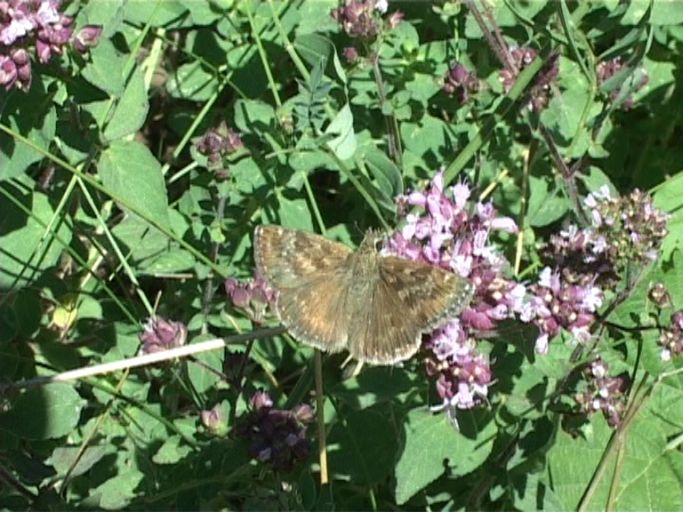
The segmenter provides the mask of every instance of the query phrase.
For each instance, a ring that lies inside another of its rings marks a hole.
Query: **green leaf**
[[[0,200],[0,289],[8,289],[14,286],[23,286],[34,281],[47,269],[55,265],[63,251],[63,247],[50,233],[46,233],[46,226],[51,223],[54,212],[46,196],[35,191],[30,198],[22,198],[22,202],[33,201],[27,205],[31,210],[32,216],[28,216],[22,210],[6,199]],[[56,229],[53,224],[52,233],[56,232],[65,245],[71,242],[71,231],[66,223],[59,222]]]
[[[114,452],[116,448],[111,445],[91,445],[86,448],[81,455],[81,446],[58,447],[54,450],[51,457],[45,461],[54,467],[58,474],[63,476],[73,467],[71,471],[71,476],[73,477],[84,474],[87,472],[106,455]]]
[[[549,192],[549,185],[547,179],[531,176],[529,180],[530,191],[529,204],[527,214],[528,221],[530,225],[536,227],[545,226],[558,220],[568,212],[571,206],[571,202],[564,194],[561,188],[556,186],[553,190]]]
[[[194,357],[199,363],[192,361],[188,361],[188,376],[197,393],[203,394],[208,390],[214,388],[221,380],[220,376],[205,367],[207,366],[219,373],[223,371],[224,350],[214,350],[196,354]],[[207,335],[195,338],[191,343],[196,343],[214,338],[213,336]]]
[[[174,435],[167,439],[162,445],[152,458],[152,461],[157,464],[175,464],[187,456],[192,450],[190,447],[183,444],[184,442],[179,435]]]
[[[241,132],[248,133],[258,133],[265,127],[269,126],[276,121],[276,116],[273,107],[264,102],[257,100],[247,100],[241,99],[236,101],[234,109],[235,113],[234,121],[236,126]]]
[[[14,404],[10,411],[0,415],[0,428],[22,438],[37,440],[59,438],[67,435],[75,428],[79,421],[81,411],[86,403],[71,385],[60,383],[53,383],[40,388],[29,389],[20,396]]]
[[[346,415],[344,425],[340,425],[332,431],[329,440],[329,451],[330,465],[338,475],[345,475],[351,477],[356,484],[374,484],[386,478],[391,471],[398,445],[397,437],[394,433],[395,429],[389,420],[390,416],[385,407],[367,409],[360,411],[352,411]]]
[[[278,201],[279,207],[278,211],[280,220],[282,226],[310,231],[314,231],[313,222],[307,203],[304,199],[289,199],[281,195]]]
[[[392,160],[383,152],[373,146],[368,148],[364,153],[363,158],[368,168],[381,185],[382,191],[390,198],[394,198],[404,192],[402,177],[400,170]]]
[[[667,223],[668,233],[663,243],[662,251],[665,258],[668,258],[676,247],[680,247],[683,236],[683,172],[679,172],[658,186],[653,196],[653,201],[655,206],[669,213],[671,217]]]
[[[492,448],[496,428],[493,422],[489,422],[476,434],[476,438],[467,437],[457,430],[444,414],[433,414],[423,409],[414,409],[409,413],[405,422],[405,446],[396,466],[396,482],[395,495],[397,503],[401,506],[419,491],[444,474],[446,461],[454,476],[466,474],[478,467],[488,456]],[[462,427],[464,422],[458,417]]]
[[[371,367],[364,369],[358,376],[343,380],[333,389],[333,395],[352,407],[358,409],[364,409],[383,402],[400,402],[424,384],[420,379],[415,379],[411,373],[399,368]]]
[[[334,45],[330,39],[322,35],[313,33],[299,35],[294,42],[294,46],[301,56],[309,65],[314,66],[320,62],[327,63],[334,51]]]
[[[615,490],[615,510],[680,510],[683,506],[683,489],[680,484],[680,477],[683,466],[683,456],[669,445],[670,438],[680,434],[680,426],[683,422],[683,395],[678,377],[675,387],[664,383],[657,385],[652,396],[628,430],[625,438]],[[567,509],[575,509],[607,445],[608,440],[613,433],[601,416],[597,414],[592,417],[585,439],[573,437],[559,430],[555,444],[548,453],[548,474],[553,483],[553,489]],[[604,508],[614,472],[614,452],[612,452],[607,469],[604,473],[588,506],[589,510]]]
[[[446,148],[447,132],[447,128],[444,122],[432,116],[425,115],[418,123],[405,123],[401,124],[401,136],[406,149],[418,155],[423,157],[427,154],[436,155],[442,155]]]
[[[113,96],[119,97],[124,93],[125,85],[124,71],[127,57],[119,54],[110,40],[106,39],[101,39],[98,45],[90,51],[90,62],[82,69],[81,74],[88,82]]]
[[[99,498],[98,506],[106,510],[120,510],[127,506],[136,495],[135,490],[142,481],[144,477],[143,473],[136,469],[128,469],[111,478],[93,490],[91,496]]]
[[[42,83],[39,78],[34,78],[32,86],[27,94],[16,92],[2,108],[1,123],[8,128],[28,139],[37,147],[47,152],[55,137],[57,120],[56,110],[51,101],[47,100],[48,94],[42,87]],[[22,175],[30,165],[41,160],[43,155],[30,146],[16,140],[4,132],[0,132],[0,181]]]
[[[149,106],[147,94],[145,87],[143,74],[140,68],[136,68],[129,81],[120,99],[117,104],[113,114],[104,131],[104,136],[110,141],[125,137],[138,131],[142,126],[148,114]]]
[[[353,116],[349,105],[347,103],[337,114],[330,124],[326,127],[325,134],[336,135],[333,139],[328,142],[328,145],[340,160],[346,160],[352,158],[357,148],[357,142],[353,127]]]
[[[131,206],[162,226],[169,227],[168,204],[166,189],[159,162],[155,159],[147,147],[136,141],[116,141],[102,153],[98,168],[103,184],[116,199],[125,201],[120,207]]]
[[[218,87],[218,82],[216,76],[205,69],[201,61],[197,60],[180,66],[168,82],[167,87],[167,92],[174,98],[189,100],[200,102],[204,102],[211,98],[217,91]]]

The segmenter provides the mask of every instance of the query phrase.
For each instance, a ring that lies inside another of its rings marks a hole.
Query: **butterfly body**
[[[463,277],[427,264],[379,254],[377,248],[378,234],[369,230],[356,252],[344,245],[311,233],[274,226],[260,226],[255,230],[254,253],[257,270],[278,292],[277,312],[281,321],[296,339],[325,351],[336,352],[346,349],[358,360],[378,364],[392,364],[409,358],[419,349],[422,334],[433,330],[450,318],[457,315],[471,299],[473,286]]]

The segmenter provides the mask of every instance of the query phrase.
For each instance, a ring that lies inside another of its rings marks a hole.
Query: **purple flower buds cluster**
[[[598,80],[601,85],[605,84],[609,80],[625,68],[620,57],[616,57],[609,60],[598,63],[596,70]],[[640,75],[637,83],[631,85],[634,93],[643,88],[649,82],[649,78],[644,70],[640,70]],[[627,110],[633,107],[634,103],[633,93],[629,93],[623,100],[622,107]],[[618,99],[621,93],[621,88],[615,86],[609,93],[609,97],[612,102]]]
[[[399,206],[407,224],[387,241],[384,251],[409,259],[423,261],[466,277],[475,287],[474,298],[458,319],[454,319],[424,339],[423,347],[427,352],[426,367],[428,374],[437,380],[437,390],[442,400],[441,408],[469,408],[479,403],[486,397],[491,378],[489,363],[477,350],[476,332],[493,330],[500,321],[521,311],[525,292],[524,287],[507,279],[502,273],[508,264],[488,240],[493,231],[515,232],[517,228],[512,219],[498,216],[491,203],[477,203],[470,212],[469,203],[471,190],[464,182],[444,190],[443,173],[439,171],[425,192],[417,191],[399,198]]]
[[[403,13],[397,10],[384,19],[381,17],[387,12],[388,6],[387,0],[345,0],[344,4],[330,12],[331,16],[339,23],[345,33],[350,37],[368,43],[374,41],[383,30],[392,30],[403,20]],[[351,45],[343,50],[343,54],[349,63],[355,63],[359,57],[359,51]]]
[[[603,298],[603,293],[601,289],[590,282],[576,283],[567,282],[559,271],[554,271],[547,266],[541,273],[537,283],[529,286],[530,297],[525,303],[521,319],[526,322],[532,321],[541,330],[536,342],[536,351],[541,354],[547,353],[549,340],[558,334],[562,328],[570,332],[576,341],[585,342],[590,338],[590,328],[595,320],[595,313],[602,304]]]
[[[226,291],[233,305],[237,308],[242,310],[248,315],[250,319],[256,323],[261,323],[266,313],[268,306],[273,307],[276,299],[276,292],[267,284],[266,280],[259,276],[257,276],[253,279],[241,282],[233,278],[226,279],[225,284]]]
[[[344,5],[331,11],[331,15],[341,26],[344,31],[349,37],[363,39],[367,41],[373,40],[382,29],[383,21],[381,16],[385,14],[388,8],[388,2],[385,0],[345,0]],[[388,16],[385,26],[389,29],[393,29],[399,24],[403,17],[402,13],[397,11]]]
[[[457,94],[460,103],[466,103],[469,99],[471,94],[476,93],[479,89],[479,81],[474,73],[469,71],[461,63],[454,63],[450,68],[444,79],[444,84],[442,88],[446,93],[452,96]]]
[[[614,377],[610,377],[608,364],[599,357],[584,369],[586,390],[575,395],[575,400],[582,408],[586,414],[590,414],[601,411],[611,427],[619,426],[624,411],[626,398],[625,393],[628,387],[628,379],[626,375]]]
[[[227,177],[227,171],[225,157],[230,154],[244,147],[240,134],[235,131],[222,121],[217,128],[209,129],[203,136],[199,137],[195,143],[198,152],[207,157],[208,163],[210,168],[216,170],[219,177]]]
[[[73,19],[59,12],[61,0],[0,0],[0,84],[7,90],[14,88],[26,91],[31,85],[31,64],[28,50],[31,45],[35,45],[35,53],[39,63],[48,63],[54,55],[61,55],[66,45],[72,40],[73,30]],[[73,40],[74,48],[80,52],[85,52],[89,48],[95,46],[101,34],[101,27],[85,26]]]
[[[654,207],[649,196],[637,190],[624,197],[612,198],[606,186],[585,198],[584,206],[590,213],[592,226],[581,229],[572,225],[552,236],[545,256],[554,262],[555,268],[546,267],[541,273],[538,283],[530,286],[529,290],[533,295],[525,301],[524,313],[520,316],[523,321],[532,322],[539,327],[540,333],[535,349],[540,353],[546,353],[549,341],[563,328],[571,333],[578,342],[585,342],[590,336],[590,329],[595,319],[595,313],[602,304],[604,295],[603,290],[614,285],[619,275],[630,264],[642,265],[655,259],[663,238],[667,232],[666,227],[667,215]]]
[[[683,353],[683,310],[680,310],[673,313],[670,320],[671,324],[669,328],[663,330],[660,335],[658,342],[662,348],[660,356],[663,361],[670,361],[673,356],[677,356]]]
[[[552,83],[557,79],[559,72],[558,57],[554,56],[545,64],[537,76],[529,92],[529,108],[535,111],[543,110],[547,106],[550,96]],[[503,85],[506,92],[511,89],[520,71],[530,64],[537,56],[537,51],[531,48],[524,47],[522,48],[515,48],[510,51],[510,55],[514,65],[514,69],[504,69],[499,73],[499,77]]]
[[[146,354],[158,352],[184,345],[187,338],[187,327],[181,322],[177,322],[165,319],[161,317],[156,316],[148,319],[147,323],[145,324],[143,332],[139,334],[139,338],[142,343],[142,353]]]
[[[629,264],[645,264],[656,260],[663,239],[667,234],[667,223],[669,215],[654,207],[651,197],[646,193],[636,189],[627,196],[611,198],[608,187],[604,186],[599,191],[591,193],[585,200],[586,207],[590,209],[592,221],[592,236],[597,240],[596,251],[604,251],[610,260],[621,270]]]
[[[226,420],[221,413],[220,407],[217,405],[211,409],[207,410],[202,410],[200,413],[200,418],[202,425],[210,431],[215,433],[220,432],[222,428],[225,424]]]
[[[246,439],[249,444],[248,449],[250,456],[262,462],[270,464],[274,470],[287,472],[292,470],[309,457],[310,447],[306,434],[306,425],[312,422],[314,418],[313,410],[309,405],[303,404],[297,406],[290,410],[274,409],[272,400],[266,392],[258,391],[253,396],[250,401],[251,410],[236,427],[234,432],[239,437]]]

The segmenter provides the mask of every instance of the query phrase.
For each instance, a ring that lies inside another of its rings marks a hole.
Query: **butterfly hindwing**
[[[325,351],[332,352],[337,352],[346,348],[348,340],[348,329],[352,322],[350,313],[348,277],[342,269],[321,274],[315,278],[304,282],[299,286],[281,289],[277,300],[277,310],[282,323],[286,326],[293,336],[303,342]]]

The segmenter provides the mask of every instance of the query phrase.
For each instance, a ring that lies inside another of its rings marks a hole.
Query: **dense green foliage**
[[[560,509],[683,510],[683,378],[680,372],[683,335],[671,313],[683,308],[683,173],[683,116],[683,4],[675,1],[502,1],[388,2],[371,2],[356,21],[333,0],[265,1],[249,0],[78,0],[60,6],[76,27],[101,27],[84,48],[53,46],[51,58],[40,62],[41,35],[22,35],[10,44],[4,31],[15,14],[0,13],[0,185],[0,373],[3,389],[0,417],[0,504],[6,509],[380,509]],[[401,203],[411,191],[426,191],[442,167],[446,187],[465,182],[471,190],[470,207],[485,199],[520,228],[491,232],[491,240],[506,262],[500,276],[540,297],[543,268],[569,268],[549,241],[570,225],[591,226],[591,200],[608,189],[618,216],[630,207],[630,219],[599,227],[615,248],[608,283],[596,273],[601,305],[587,317],[589,339],[577,341],[566,323],[551,334],[546,353],[537,353],[540,320],[522,322],[517,311],[489,329],[469,330],[492,373],[474,407],[457,409],[435,411],[444,394],[425,367],[423,353],[396,367],[365,367],[352,377],[341,353],[323,357],[324,411],[330,484],[321,485],[318,449],[321,432],[303,404],[314,405],[315,351],[285,334],[257,333],[278,323],[262,299],[243,305],[226,291],[225,280],[253,277],[252,232],[261,223],[315,231],[354,247],[371,226],[390,234],[410,222]],[[256,330],[257,339],[150,366],[28,388],[6,384],[138,355],[145,323],[153,315],[180,323],[167,325],[171,344],[194,344]],[[295,429],[300,449],[277,468],[274,452],[251,458],[248,422],[271,421],[252,398],[258,389],[271,396],[279,428]],[[614,377],[603,396],[617,396],[615,413],[585,415],[586,365],[599,356]],[[653,233],[646,249],[626,224],[650,209],[649,196],[629,195],[637,188],[650,194],[655,207],[670,214],[664,239]],[[18,72],[26,57],[16,49],[31,49],[30,79]],[[651,299],[654,283],[664,284],[663,300]],[[662,358],[664,335],[672,350]]]

